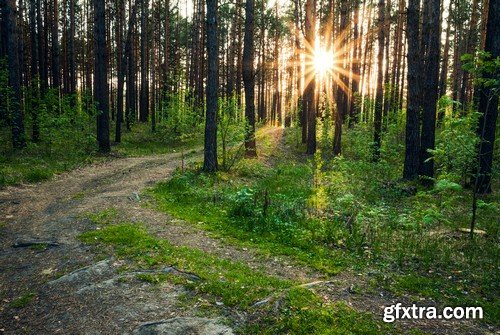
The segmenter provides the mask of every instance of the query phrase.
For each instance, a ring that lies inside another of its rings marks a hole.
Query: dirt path
[[[124,219],[145,223],[149,230],[177,245],[185,245],[198,248],[224,258],[241,260],[254,268],[282,277],[304,280],[309,271],[289,271],[288,263],[273,257],[265,261],[253,251],[227,245],[221,240],[210,237],[206,232],[184,224],[164,214],[143,206],[145,199],[142,193],[144,189],[168,178],[181,164],[180,153],[145,157],[112,159],[104,163],[89,166],[57,176],[54,180],[40,184],[11,187],[0,191],[0,333],[11,334],[118,334],[131,333],[143,323],[177,317],[193,317],[196,313],[196,308],[179,308],[176,297],[185,292],[180,288],[173,285],[154,290],[149,284],[134,280],[126,280],[117,272],[123,264],[113,259],[102,261],[75,237],[96,227],[83,215],[114,207]],[[186,322],[202,323],[193,327],[214,327],[213,334],[226,333],[227,329],[193,318]],[[35,247],[12,247],[16,244],[30,244],[36,241],[54,243],[45,249]],[[34,299],[21,308],[12,308],[19,297],[28,297],[34,294]]]
[[[183,306],[178,303],[178,296],[185,293],[182,287],[167,283],[159,289],[136,279],[133,273],[121,272],[125,262],[112,259],[101,259],[75,237],[96,226],[83,215],[114,207],[126,220],[144,223],[152,233],[167,239],[175,245],[185,245],[201,249],[218,257],[239,260],[260,271],[283,278],[288,278],[303,282],[311,282],[321,279],[321,275],[305,267],[298,266],[284,257],[264,256],[255,251],[229,245],[205,232],[143,205],[148,199],[143,196],[143,191],[158,182],[167,179],[181,163],[180,153],[133,158],[112,159],[104,163],[89,166],[60,175],[51,181],[39,184],[8,188],[0,192],[0,333],[9,334],[209,334],[232,334],[232,330],[220,324],[224,320],[197,318],[197,306]],[[343,300],[362,310],[371,310],[379,314],[383,305],[394,301],[388,297],[363,296],[352,292],[351,284],[358,280],[347,275],[336,278],[332,283],[317,289],[332,300]],[[48,248],[26,247],[12,247],[16,244],[31,243],[37,241],[50,242]],[[28,303],[22,308],[14,308],[12,304],[21,303],[18,297],[26,297]],[[469,329],[459,333],[481,334]],[[187,160],[200,158],[199,152]],[[29,302],[30,295],[35,297]]]

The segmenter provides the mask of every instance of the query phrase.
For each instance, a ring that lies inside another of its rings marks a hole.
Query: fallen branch
[[[39,246],[54,247],[58,247],[60,244],[58,242],[52,241],[17,241],[19,242],[15,242],[12,246],[14,248],[22,248],[34,246]]]
[[[252,305],[252,307],[259,307],[265,305],[275,299],[279,299],[283,298],[286,293],[293,289],[298,288],[311,288],[315,286],[331,284],[333,282],[329,281],[313,281],[315,282],[306,283],[294,286],[286,289],[282,291],[278,294],[273,294],[269,296],[264,299],[257,302]]]

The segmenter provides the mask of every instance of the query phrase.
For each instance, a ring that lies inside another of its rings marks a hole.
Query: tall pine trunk
[[[254,55],[254,0],[247,0],[245,7],[245,21],[244,44],[242,67],[245,95],[245,114],[246,120],[245,143],[245,155],[248,157],[254,157],[258,154],[256,153],[255,132],[255,92]]]
[[[109,130],[109,109],[108,94],[107,71],[108,59],[107,61],[106,42],[105,7],[105,0],[94,0],[94,8],[95,22],[94,27],[95,49],[95,55],[94,72],[95,76],[94,81],[94,97],[96,102],[98,115],[97,116],[97,137],[100,153],[106,153],[110,151]]]
[[[61,73],[60,68],[60,58],[59,35],[59,25],[58,4],[58,0],[53,0],[53,11],[52,34],[52,87],[59,90],[60,86],[60,77]]]
[[[140,99],[139,122],[147,122],[149,114],[149,83],[147,69],[148,61],[148,57],[149,53],[147,49],[148,33],[147,23],[148,17],[148,10],[149,2],[146,0],[141,0],[141,42],[140,46],[141,50],[141,78]]]
[[[378,46],[377,67],[378,70],[376,92],[375,110],[374,125],[374,148],[373,157],[374,161],[378,161],[380,157],[381,139],[383,106],[384,84],[383,73],[383,66],[385,43],[385,35],[386,29],[384,28],[385,20],[385,0],[379,0],[378,6],[379,14]]]
[[[306,0],[305,10],[306,14],[305,25],[306,43],[309,45],[306,60],[307,60],[306,71],[306,86],[304,94],[304,106],[307,117],[307,154],[311,155],[316,152],[316,115],[315,92],[316,82],[314,64],[313,66],[314,56],[313,48],[315,44],[315,37],[316,21],[315,17],[316,13],[316,0]]]
[[[475,189],[478,194],[490,193],[492,192],[491,184],[493,159],[496,125],[498,114],[498,108],[499,100],[498,93],[492,89],[487,87],[480,87],[476,90],[479,97],[479,104],[478,109],[481,114],[478,125],[477,133],[480,138],[479,153],[479,168],[477,176],[475,180]],[[493,59],[500,57],[500,0],[489,0],[488,18],[486,27],[485,50],[490,53]],[[494,79],[495,73],[489,73],[485,75],[486,79]]]
[[[204,164],[203,169],[207,172],[214,172],[218,169],[217,154],[217,125],[218,95],[218,47],[217,24],[217,0],[207,0],[207,52],[208,62],[207,85],[206,92],[207,96],[206,111],[205,137],[204,150]]]
[[[440,38],[441,34],[440,13],[441,8],[440,4],[440,0],[427,0],[424,5],[429,7],[423,11],[428,15],[424,15],[423,25],[422,44],[424,48],[423,52],[425,64],[423,73],[425,77],[423,83],[421,100],[422,104],[422,118],[421,141],[420,153],[419,174],[429,178],[423,179],[423,183],[431,183],[431,179],[434,175],[434,161],[429,151],[435,148],[436,114],[437,110],[438,90],[439,72],[440,50]]]
[[[123,110],[124,98],[124,79],[125,75],[124,71],[125,63],[124,58],[123,27],[125,19],[125,0],[116,0],[116,10],[117,20],[115,24],[116,45],[117,51],[116,50],[117,82],[117,109],[115,129],[115,142],[120,143],[121,141],[121,129],[123,121],[124,109]]]
[[[415,179],[418,175],[419,163],[420,141],[420,76],[422,69],[420,49],[420,31],[419,27],[420,9],[420,0],[409,0],[407,12],[407,32],[408,50],[407,59],[408,67],[407,82],[408,88],[406,120],[406,126],[405,145],[406,145],[403,175],[404,179]]]
[[[16,4],[15,0],[4,0],[3,13],[6,23],[5,22],[6,34],[6,41],[8,46],[7,53],[8,61],[9,85],[13,90],[10,103],[11,116],[12,138],[13,147],[16,149],[23,149],[26,145],[24,126],[23,113],[21,107],[21,72],[19,60],[19,46],[18,48],[19,39],[16,20]]]

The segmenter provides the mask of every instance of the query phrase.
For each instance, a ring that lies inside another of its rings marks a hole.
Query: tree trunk
[[[342,132],[344,117],[347,113],[347,106],[346,102],[347,94],[347,79],[344,73],[342,73],[347,71],[341,70],[338,75],[338,82],[336,85],[336,102],[335,125],[334,137],[333,152],[334,155],[341,155]],[[341,39],[339,43],[339,52],[335,53],[342,55],[346,55],[346,44],[345,37],[347,26],[347,2],[342,2],[340,10],[340,22],[339,33],[338,35]],[[344,65],[345,61],[343,61]]]
[[[450,39],[451,23],[448,23],[445,36],[445,42],[441,66],[441,71],[439,83],[439,98],[446,94],[447,90],[448,68],[449,55],[450,43]],[[449,13],[451,13],[452,9],[453,0],[450,0]],[[444,117],[444,113],[441,113],[438,117],[439,120],[442,120]]]
[[[316,153],[316,115],[315,92],[315,71],[313,63],[314,61],[314,50],[309,46],[306,59],[307,60],[306,71],[306,86],[304,96],[304,101],[307,118],[307,154],[312,155]],[[306,42],[310,46],[315,46],[315,37],[316,21],[315,17],[316,13],[316,0],[306,0],[305,10],[306,14],[305,25]]]
[[[349,116],[349,126],[351,127],[358,122],[359,114],[359,87],[360,65],[359,61],[361,52],[361,40],[359,34],[359,5],[358,1],[355,1],[354,8],[354,28],[353,37],[354,45],[353,58],[351,63],[352,71],[351,94],[351,100]]]
[[[255,138],[255,102],[254,91],[255,85],[254,62],[254,0],[246,0],[245,11],[246,16],[245,20],[244,43],[242,67],[245,93],[245,114],[246,120],[245,143],[245,155],[248,157],[253,157],[257,156]]]
[[[208,68],[207,86],[206,90],[207,94],[206,113],[205,136],[204,151],[204,164],[203,169],[207,172],[214,172],[218,169],[217,154],[217,130],[218,90],[218,47],[217,24],[217,0],[207,0],[207,46]]]
[[[487,87],[478,87],[479,103],[478,109],[481,114],[478,125],[477,133],[480,138],[479,153],[479,168],[475,182],[475,189],[478,194],[492,193],[491,182],[496,125],[498,114],[498,105],[499,101],[498,93],[492,89]],[[488,18],[487,22],[485,42],[485,51],[489,52],[493,59],[500,57],[500,0],[489,0]],[[494,79],[495,74],[489,73],[485,75],[486,79]]]
[[[13,92],[10,103],[11,117],[12,137],[12,141],[14,149],[21,149],[26,146],[26,142],[24,130],[24,124],[23,115],[21,107],[21,75],[19,59],[19,52],[18,45],[19,39],[16,20],[16,7],[15,0],[4,0],[4,17],[6,21],[5,25],[6,31],[6,40],[8,47],[7,53],[8,61],[9,85],[12,89]]]
[[[69,92],[72,96],[76,93],[76,87],[77,83],[76,76],[76,68],[75,45],[75,35],[76,31],[75,14],[75,0],[69,0],[70,22],[70,28],[68,45],[69,53],[69,77],[70,83]],[[72,98],[73,106],[76,99],[77,98],[73,96]]]
[[[141,80],[140,99],[139,122],[147,122],[149,114],[149,96],[148,92],[149,88],[149,83],[147,70],[148,58],[149,53],[147,49],[148,34],[147,31],[148,10],[149,2],[148,0],[141,0],[141,66]]]
[[[436,112],[437,108],[439,72],[441,24],[440,23],[440,12],[441,8],[440,4],[440,0],[427,0],[424,6],[428,6],[427,12],[428,14],[427,18],[424,17],[424,31],[430,32],[427,34],[422,34],[423,44],[426,50],[420,50],[423,52],[425,61],[423,87],[421,99],[422,103],[422,118],[421,141],[420,153],[419,174],[428,178],[422,180],[427,184],[431,182],[430,178],[434,177],[434,161],[431,154],[427,151],[434,149],[435,145]]]
[[[35,4],[31,1],[29,10],[30,32],[31,58],[31,86],[32,92],[31,116],[32,120],[31,133],[31,138],[34,143],[38,142],[40,138],[40,131],[39,127],[38,114],[40,99],[38,68],[38,38],[36,28],[36,8]]]
[[[60,60],[59,35],[59,25],[58,4],[58,0],[53,0],[53,11],[52,34],[52,78],[53,82],[52,83],[52,87],[59,90],[60,86],[60,77],[61,73],[60,68]]]
[[[123,27],[125,19],[125,0],[116,0],[116,11],[117,19],[115,24],[116,46],[117,50],[116,54],[117,78],[117,109],[115,129],[115,142],[120,144],[121,140],[121,127],[123,122],[124,86],[124,79],[125,75],[124,70],[125,65],[123,52],[124,48],[123,41]]]
[[[383,26],[385,23],[385,0],[379,0],[378,6],[379,14],[378,46],[377,66],[378,70],[377,81],[374,124],[374,148],[373,157],[374,161],[378,161],[380,157],[381,139],[382,116],[383,108],[383,92],[384,94],[383,66],[385,42],[385,30]]]
[[[107,61],[106,42],[105,7],[105,0],[94,0],[94,7],[95,23],[94,27],[95,49],[95,67],[94,71],[95,75],[94,82],[95,87],[94,91],[98,114],[97,119],[97,137],[100,153],[106,153],[110,151],[109,130],[109,109],[108,94],[107,71],[108,59]]]
[[[409,0],[407,12],[407,30],[408,52],[407,56],[408,70],[407,78],[408,92],[407,103],[405,143],[406,145],[403,177],[409,180],[418,177],[420,144],[420,76],[422,69],[420,49],[420,31],[419,27],[420,15],[420,0]]]

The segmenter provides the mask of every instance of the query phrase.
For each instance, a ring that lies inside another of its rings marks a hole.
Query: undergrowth
[[[423,188],[417,184],[399,181],[401,146],[384,147],[381,162],[371,162],[371,152],[365,144],[371,134],[361,127],[353,129],[345,140],[347,150],[343,156],[334,158],[320,152],[312,159],[306,160],[301,155],[290,158],[290,152],[295,153],[293,129],[280,140],[282,147],[261,148],[260,154],[268,159],[240,161],[233,170],[212,175],[201,173],[196,168],[175,174],[171,180],[159,184],[152,191],[161,210],[242,244],[258,247],[262,252],[270,254],[284,254],[327,274],[335,274],[342,270],[371,271],[383,278],[376,283],[377,287],[397,294],[434,299],[442,304],[484,306],[486,322],[499,322],[498,292],[499,218],[498,198],[495,194],[481,199],[477,227],[482,232],[472,241],[458,228],[467,228],[470,221],[470,195],[468,190],[459,184],[460,173],[455,180],[450,173],[438,178],[434,189]],[[398,128],[388,130],[389,136],[398,137]]]

